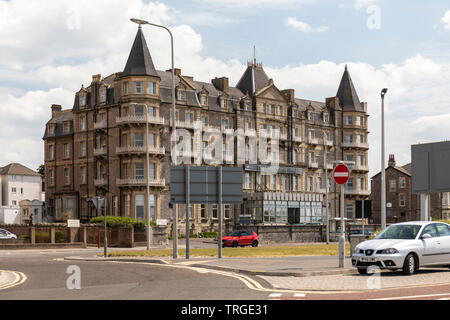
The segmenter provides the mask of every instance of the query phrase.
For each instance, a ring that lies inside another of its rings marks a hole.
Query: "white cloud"
[[[292,17],[288,17],[286,21],[286,24],[291,27],[298,31],[305,33],[318,33],[323,32],[328,30],[328,27],[324,26],[319,27],[315,28],[304,22],[298,20]]]
[[[365,8],[376,3],[381,2],[381,0],[354,0],[354,5],[356,9],[360,9]]]
[[[238,8],[249,7],[276,6],[294,4],[312,3],[317,2],[322,0],[225,0],[227,1],[219,0],[197,0],[196,2],[205,7],[212,7],[210,6],[233,8]]]
[[[448,10],[445,14],[443,18],[441,19],[441,23],[443,24],[445,29],[448,30],[450,29],[450,10]]]

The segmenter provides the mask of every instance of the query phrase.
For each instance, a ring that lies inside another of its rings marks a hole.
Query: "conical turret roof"
[[[153,76],[158,77],[158,74],[155,68],[141,27],[140,25],[124,70],[121,76],[123,77],[128,76]]]
[[[336,96],[339,98],[340,103],[340,107],[345,111],[357,111],[364,112],[364,111],[356,91],[349,72],[346,65],[345,71],[341,80],[339,88]]]

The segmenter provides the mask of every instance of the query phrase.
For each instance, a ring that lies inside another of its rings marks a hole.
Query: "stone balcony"
[[[194,122],[184,121],[176,121],[176,127],[179,128],[194,129],[195,124]]]
[[[351,170],[356,171],[368,172],[370,171],[368,166],[364,165],[353,165],[352,167],[351,165]]]
[[[125,178],[121,179],[116,179],[116,184],[120,187],[146,186],[147,182],[145,178]],[[165,179],[156,179],[152,178],[154,179],[149,179],[149,186],[152,187],[160,187],[164,188],[165,186]]]
[[[94,122],[94,129],[96,130],[105,129],[107,128],[107,124],[106,121],[102,121],[98,122]]]
[[[145,124],[146,122],[150,124],[160,125],[164,125],[165,123],[165,119],[160,117],[150,116],[144,116],[146,115],[140,116],[129,115],[127,116],[117,117],[116,119],[116,123],[117,125],[130,124]]]
[[[104,147],[96,148],[94,148],[94,156],[98,157],[99,156],[106,156],[107,154],[107,148],[105,145]]]
[[[308,137],[308,144],[314,145],[318,145],[319,144],[319,140],[318,138],[314,138]]]
[[[116,153],[119,154],[145,154],[146,152],[146,147],[144,146],[124,146],[120,147],[116,147]],[[149,146],[148,149],[149,154],[158,155],[164,155],[165,153],[165,148],[163,147],[157,147]]]
[[[351,142],[345,141],[347,142],[343,142],[342,145],[343,148],[356,148],[365,149],[369,149],[369,144],[367,143],[358,142],[354,141],[355,142]]]
[[[368,190],[356,189],[352,189],[346,188],[345,190],[345,194],[347,195],[364,196],[368,196],[372,193]]]
[[[308,167],[314,169],[318,169],[319,167],[319,166],[318,162],[310,161],[308,161]]]
[[[105,178],[102,178],[98,179],[94,179],[94,186],[99,187],[106,186],[107,184],[107,179]]]

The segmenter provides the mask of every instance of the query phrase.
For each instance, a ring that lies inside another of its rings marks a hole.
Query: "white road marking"
[[[221,275],[234,278],[239,280],[245,284],[248,288],[256,291],[271,292],[275,292],[280,293],[278,292],[293,293],[291,294],[298,293],[304,295],[303,291],[292,290],[288,290],[272,289],[265,288],[258,282],[244,275],[231,272],[227,271],[223,271],[210,269],[206,269],[176,264],[158,264],[154,263],[134,262],[107,261],[104,262],[119,263],[141,264],[145,265],[162,266],[186,269],[192,270],[201,273],[208,273]]]
[[[420,298],[433,297],[446,296],[450,296],[450,293],[444,293],[442,294],[436,294],[422,295],[410,296],[392,297],[387,298],[371,299],[369,300],[396,300],[409,299]]]

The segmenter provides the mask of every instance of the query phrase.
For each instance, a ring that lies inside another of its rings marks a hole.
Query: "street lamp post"
[[[384,108],[384,98],[388,90],[387,88],[383,88],[381,92],[382,105],[381,116],[381,128],[382,132],[381,153],[381,228],[383,231],[386,227],[386,188],[385,165],[385,141]]]
[[[165,30],[169,33],[171,41],[171,47],[172,83],[172,139],[171,149],[173,158],[175,154],[176,136],[176,123],[175,116],[176,112],[175,99],[175,81],[174,58],[174,45],[173,36],[171,32],[167,27],[160,25],[151,23],[147,21],[139,19],[132,18],[131,21],[139,25],[147,24],[153,26],[161,28]],[[176,259],[178,258],[178,219],[177,204],[174,204],[173,209],[173,222],[174,226],[173,231],[173,258]]]

